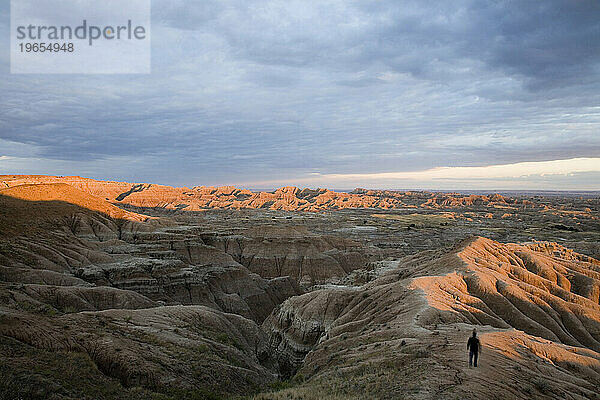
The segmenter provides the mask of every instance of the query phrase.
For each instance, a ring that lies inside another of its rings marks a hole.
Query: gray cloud
[[[301,177],[311,173],[364,173],[418,170],[439,166],[480,165],[597,156],[600,152],[599,122],[600,84],[600,3],[594,0],[500,1],[254,1],[153,1],[153,73],[148,76],[21,76],[8,74],[8,58],[0,58],[0,91],[0,156],[34,158],[38,168],[78,174],[83,162],[93,163],[101,173],[133,179],[158,177],[164,183],[188,184],[245,182]],[[8,9],[1,9],[0,32],[8,31]],[[10,167],[0,161],[0,170]],[[1,49],[9,48],[5,38]]]

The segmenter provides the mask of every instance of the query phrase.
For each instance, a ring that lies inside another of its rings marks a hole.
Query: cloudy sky
[[[340,1],[152,0],[152,73],[148,75],[10,75],[9,37],[10,9],[8,0],[0,1],[0,173],[78,175],[96,178],[192,186],[233,184],[246,187],[267,188],[284,185],[339,188],[366,187],[448,189],[600,189],[600,0],[503,1],[499,0],[414,1],[382,0]]]

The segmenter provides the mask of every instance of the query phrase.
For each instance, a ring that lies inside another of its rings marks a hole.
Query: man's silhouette
[[[477,367],[478,359],[478,354],[481,347],[479,339],[475,336],[477,335],[476,329],[473,329],[473,332],[467,343],[467,349],[469,352],[469,366]]]

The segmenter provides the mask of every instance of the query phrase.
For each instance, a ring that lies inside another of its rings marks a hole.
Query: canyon
[[[600,199],[597,194],[476,194],[356,189],[350,192],[286,187],[265,193],[230,187],[179,188],[143,183],[112,182],[76,177],[6,175],[0,179],[0,398],[57,399],[82,398],[182,399],[193,398],[316,399],[389,398],[408,399],[467,398],[506,399],[600,399]],[[476,327],[483,346],[479,368],[468,368],[465,341]]]

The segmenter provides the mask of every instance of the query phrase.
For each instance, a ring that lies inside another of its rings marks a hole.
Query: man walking
[[[479,339],[475,336],[477,335],[476,329],[473,329],[473,332],[467,343],[467,349],[469,352],[469,367],[473,366],[477,368],[478,362],[478,354],[481,347]]]

